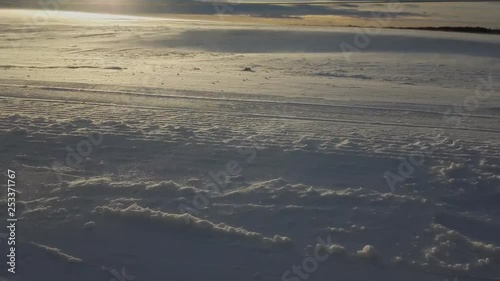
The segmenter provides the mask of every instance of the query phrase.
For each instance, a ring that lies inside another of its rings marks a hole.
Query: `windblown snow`
[[[486,35],[402,30],[382,30],[364,45],[348,52],[340,46],[355,46],[359,30],[352,28],[289,28],[281,26],[109,16],[86,21],[61,16],[40,27],[26,22],[26,11],[2,11],[0,23],[0,161],[2,168],[16,170],[18,179],[18,249],[17,274],[0,273],[7,280],[242,280],[440,280],[498,280],[500,270],[500,97],[498,93],[500,62],[500,36]],[[1,212],[7,209],[6,191],[0,194]],[[0,244],[3,253],[7,251],[5,242]]]

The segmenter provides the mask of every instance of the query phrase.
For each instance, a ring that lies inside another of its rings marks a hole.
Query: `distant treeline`
[[[458,32],[474,33],[487,34],[500,34],[500,29],[493,29],[481,27],[465,27],[467,26],[459,27],[444,26],[442,27],[391,27],[389,28],[400,29],[425,30],[436,31]]]

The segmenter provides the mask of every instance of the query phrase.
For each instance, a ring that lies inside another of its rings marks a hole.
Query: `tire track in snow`
[[[296,116],[252,113],[244,113],[233,111],[232,112],[225,110],[223,114],[227,115],[240,116],[260,118],[292,120],[297,120],[321,122],[329,122],[340,123],[357,124],[381,126],[422,128],[433,129],[437,128],[441,129],[466,131],[485,132],[497,134],[500,134],[500,130],[483,128],[479,128],[444,126],[434,126],[402,123],[375,121],[367,121],[347,119],[327,118],[320,118]],[[20,99],[28,101],[34,101],[67,104],[81,104],[99,106],[105,106],[131,108],[157,110],[163,110],[169,107],[137,106],[112,103],[90,102],[73,100],[61,99],[26,98],[17,97],[2,95],[0,95],[0,99]],[[202,110],[190,108],[170,107],[170,109],[175,108],[176,111],[191,112],[197,113],[202,112],[220,114],[220,111],[212,110]]]
[[[307,106],[316,107],[337,108],[358,109],[362,109],[386,111],[410,112],[417,113],[424,113],[442,116],[443,112],[429,110],[405,108],[383,107],[352,105],[343,105],[325,104],[308,102],[286,101],[282,101],[255,99],[223,98],[209,97],[186,95],[174,95],[158,94],[123,91],[92,89],[65,87],[58,87],[38,85],[6,84],[0,83],[0,86],[4,87],[38,89],[42,90],[55,91],[81,92],[114,94],[123,95],[127,95],[139,97],[170,98],[178,99],[195,100],[220,101],[225,102],[259,103],[268,104],[288,105]],[[492,119],[500,119],[500,116],[491,115],[469,114],[469,117]],[[451,112],[450,111],[449,116],[460,116],[460,114]],[[175,90],[161,89],[165,91],[180,92],[183,92],[179,90]],[[195,91],[189,91],[194,93]]]
[[[257,122],[262,116],[237,115],[233,113],[173,108],[151,107],[104,104],[73,101],[66,101],[39,99],[13,98],[0,98],[10,102],[14,102],[18,105],[9,109],[6,102],[1,105],[8,107],[1,112],[5,114],[21,114],[31,116],[51,116],[52,120],[47,120],[42,123],[50,124],[54,120],[62,120],[76,117],[71,113],[77,111],[82,112],[78,117],[87,120],[114,120],[118,123],[124,121],[131,128],[85,128],[90,131],[98,131],[111,135],[140,140],[165,142],[165,132],[140,134],[136,133],[140,128],[122,118],[126,116],[134,116],[134,120],[152,120],[154,124],[164,129],[168,126],[187,126],[192,130],[196,132],[193,140],[197,145],[223,149],[229,145],[245,145],[249,142],[244,138],[256,133],[264,134],[273,141],[264,145],[268,149],[294,149],[297,145],[297,140],[306,135],[310,136],[317,142],[322,144],[322,153],[348,154],[363,155],[373,157],[384,157],[395,158],[401,155],[406,155],[416,148],[406,146],[412,141],[406,139],[406,133],[401,131],[393,136],[384,134],[384,130],[378,128],[379,123],[369,124],[354,123],[356,130],[364,131],[367,129],[359,126],[376,127],[367,140],[366,136],[352,136],[352,126],[346,127],[341,130],[318,124],[318,120],[305,120],[293,118],[282,118],[268,117],[268,127],[260,128]],[[46,127],[32,119],[28,123],[19,121],[15,124],[30,131],[35,130],[38,137],[43,137],[48,139],[59,136],[60,129],[56,128]],[[461,140],[462,146],[469,147],[482,147],[488,151],[497,149],[497,144],[486,141],[476,140]],[[428,158],[439,159],[467,158],[469,152],[452,150],[448,152],[442,151]],[[344,139],[354,143],[356,147],[342,146],[337,146]],[[213,126],[224,128],[222,132],[205,131]],[[173,135],[173,143],[177,143],[176,137],[188,141],[188,137]],[[158,115],[141,116],[152,110],[156,111]],[[0,129],[7,130],[12,127],[0,125]],[[277,131],[273,129],[278,127],[287,126]],[[421,130],[428,131],[429,127],[422,127]],[[223,140],[234,140],[228,144]],[[112,106],[119,111],[109,110]],[[16,108],[21,108],[26,110],[21,112]],[[248,122],[255,124],[249,127]],[[58,103],[62,106],[52,106]],[[489,153],[494,158],[495,153]],[[401,123],[397,125],[404,128]],[[27,103],[23,105],[18,102]],[[75,108],[71,106],[80,106]]]

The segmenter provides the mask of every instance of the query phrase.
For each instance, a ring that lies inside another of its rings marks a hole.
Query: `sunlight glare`
[[[62,11],[57,14],[61,17],[81,20],[123,20],[136,19],[139,17],[122,15],[108,14],[94,13],[84,12]]]

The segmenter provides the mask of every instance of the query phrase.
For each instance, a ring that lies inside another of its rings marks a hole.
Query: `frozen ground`
[[[500,98],[499,94],[500,44],[499,36],[432,32],[383,30],[356,53],[341,52],[340,43],[354,44],[356,29],[289,28],[251,24],[229,25],[223,23],[109,16],[84,20],[89,15],[73,14],[58,18],[43,26],[30,26],[29,11],[0,12],[0,162],[3,169],[17,170],[18,182],[18,274],[0,273],[5,280],[214,280],[409,280],[500,280]],[[1,213],[7,209],[6,192],[1,192]]]

